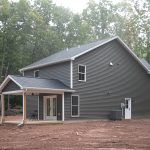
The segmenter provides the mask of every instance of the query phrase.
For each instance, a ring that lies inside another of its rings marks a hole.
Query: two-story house
[[[113,38],[102,40],[72,48],[61,51],[45,58],[19,70],[24,76],[19,76],[9,75],[1,85],[0,90],[2,105],[2,122],[4,119],[4,96],[12,94],[19,95],[23,95],[23,122],[26,123],[26,118],[30,117],[30,114],[37,112],[37,116],[38,120],[70,120],[95,119],[108,118],[111,110],[123,110],[124,119],[129,119],[137,117],[145,117],[150,116],[150,65],[143,59],[139,59],[119,37],[113,37]]]

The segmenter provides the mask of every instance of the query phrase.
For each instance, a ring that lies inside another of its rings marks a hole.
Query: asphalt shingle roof
[[[108,41],[109,40],[111,39],[109,38],[110,39],[101,40],[97,41],[87,44],[71,48],[63,50],[47,57],[38,61],[27,66],[21,69],[21,70],[24,69],[37,66],[45,64],[50,64],[54,62],[59,62],[67,60],[71,60],[71,58],[85,51],[94,47],[98,45],[100,45]]]
[[[64,90],[69,90],[71,89],[60,81],[55,79],[48,79],[38,78],[26,77],[18,76],[10,75],[10,79],[11,78],[21,85],[23,89],[24,87],[25,89],[30,87],[31,88],[38,88],[36,87],[41,88],[53,89]]]
[[[34,68],[38,68],[44,66],[56,63],[58,63],[66,61],[73,60],[79,56],[80,56],[92,50],[109,42],[116,39],[118,41],[122,44],[125,48],[138,62],[150,75],[150,66],[146,61],[146,60],[138,58],[135,53],[131,50],[130,49],[118,36],[115,36],[115,37],[107,39],[97,41],[87,44],[86,44],[79,46],[68,49],[63,50],[47,57],[38,61],[27,66],[19,70],[22,71],[29,70]]]

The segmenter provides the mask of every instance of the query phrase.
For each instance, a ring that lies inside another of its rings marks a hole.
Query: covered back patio
[[[52,79],[42,79],[40,78],[26,77],[9,75],[4,81],[1,85],[0,89],[1,99],[1,123],[7,123],[28,124],[33,124],[54,123],[59,123],[64,121],[64,92],[74,92],[71,89],[58,80]],[[5,96],[8,95],[21,95],[22,97],[22,117],[17,120],[10,119],[8,120],[5,119]]]

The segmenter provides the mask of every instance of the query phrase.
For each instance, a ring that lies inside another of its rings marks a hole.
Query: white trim
[[[43,95],[43,120],[45,120],[45,99]]]
[[[70,64],[70,87],[72,90],[73,86],[73,61],[71,59]]]
[[[74,60],[78,57],[92,50],[94,50],[99,47],[113,40],[118,38],[118,36],[116,36],[100,44],[98,44],[98,45],[91,48],[83,52],[81,52],[81,53],[76,55],[71,58],[73,60]]]
[[[11,80],[16,84],[22,89],[24,88],[16,81],[9,75],[8,75],[2,83],[0,87],[0,92],[1,92],[7,83]]]
[[[38,97],[38,121],[39,119],[39,95]]]
[[[62,121],[66,120],[65,119],[64,110],[64,93],[62,93]]]
[[[32,69],[42,67],[49,65],[51,65],[63,62],[70,61],[72,59],[64,59],[66,60],[54,61],[49,63],[45,63],[40,65],[37,65],[29,67],[25,67],[19,70],[21,73],[23,71]]]
[[[39,70],[34,70],[34,77],[37,78],[39,77]],[[35,73],[38,72],[38,77],[35,77]]]
[[[86,65],[80,64],[78,64],[78,81],[82,82],[86,82]],[[85,73],[79,72],[79,66],[85,67]],[[79,73],[84,74],[84,80],[79,80]]]
[[[45,88],[31,87],[24,87],[23,89],[31,90],[35,91],[36,90],[41,90],[42,92],[42,90],[46,92],[51,92],[52,91],[57,92],[61,92],[61,93],[65,91],[66,92],[75,92],[75,90],[71,90],[61,89],[57,89]]]
[[[1,123],[5,122],[4,121],[5,113],[5,108],[4,110],[5,106],[5,103],[4,96],[5,95],[1,94]]]
[[[131,119],[132,117],[132,98],[125,98],[125,117],[124,115],[125,119]],[[126,116],[126,109],[128,109],[128,113],[130,110],[130,115],[128,116]],[[126,108],[126,101],[128,101],[128,108]],[[129,104],[129,100],[130,102],[130,107]],[[129,118],[129,116],[130,116],[130,117]]]
[[[23,114],[22,123],[24,124],[26,121],[26,93],[24,91],[22,95],[23,101]]]
[[[21,94],[25,91],[23,90],[18,90],[14,91],[2,92],[2,94],[6,95],[17,94]]]
[[[71,95],[71,117],[80,117],[80,96],[78,95],[73,95],[75,94]],[[74,115],[76,116],[72,115],[72,98],[73,96],[77,96],[78,98],[78,115]]]
[[[47,96],[43,96],[43,113],[44,117],[43,115],[43,120],[57,120],[57,95],[51,95]],[[50,119],[45,118],[48,117],[46,115],[46,111],[47,107],[46,104],[47,106],[46,99],[47,98],[56,98],[56,114],[55,119],[51,118],[52,119],[48,118]]]
[[[22,85],[21,85],[16,81],[9,75],[8,75],[10,79],[14,82],[22,89],[23,89]]]
[[[7,76],[0,86],[0,93],[2,91],[4,87],[10,80],[9,76]]]

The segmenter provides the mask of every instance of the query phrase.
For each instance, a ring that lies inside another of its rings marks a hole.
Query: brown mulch
[[[16,125],[12,125],[8,124],[0,125],[0,149],[7,150],[33,150],[31,149],[38,150],[61,150],[59,149],[66,150],[93,150],[97,149],[102,150],[116,150],[131,149],[150,150],[150,119],[141,119],[137,120],[133,120],[113,121],[102,121],[104,120],[98,121],[80,122],[72,123],[58,124],[36,125],[27,125],[23,127],[17,127]]]

